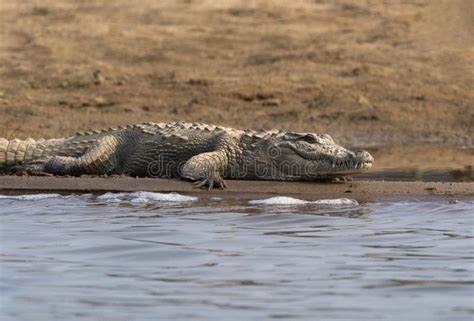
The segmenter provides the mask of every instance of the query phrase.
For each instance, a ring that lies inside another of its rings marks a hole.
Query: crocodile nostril
[[[366,162],[370,162],[370,163],[374,162],[374,159],[372,155],[368,152],[364,150],[360,150],[356,152],[356,157],[360,159],[361,161]]]

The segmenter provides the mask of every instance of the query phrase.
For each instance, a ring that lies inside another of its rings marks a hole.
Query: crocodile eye
[[[303,140],[309,143],[320,143],[320,141],[318,137],[317,137],[313,134],[307,134],[301,138]]]

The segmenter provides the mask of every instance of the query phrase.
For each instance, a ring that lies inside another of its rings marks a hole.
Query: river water
[[[243,200],[201,199],[174,194],[136,193],[70,196],[38,195],[19,197],[0,197],[0,260],[1,320],[272,320],[473,320],[474,313],[474,200],[449,201],[445,199],[403,200],[390,199],[361,204],[348,200],[332,200],[309,202],[287,198],[274,198],[258,202]]]

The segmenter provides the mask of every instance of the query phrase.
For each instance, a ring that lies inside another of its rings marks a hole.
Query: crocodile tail
[[[0,138],[0,174],[2,174],[6,172],[6,152],[8,148],[8,144],[9,142],[8,140],[4,138]]]
[[[0,173],[4,174],[9,173],[12,167],[17,165],[51,155],[53,151],[53,147],[49,140],[36,140],[29,138],[25,140],[14,139],[12,140],[8,140],[4,138],[0,138]]]

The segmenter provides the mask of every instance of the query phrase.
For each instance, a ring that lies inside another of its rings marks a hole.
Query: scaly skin
[[[258,180],[328,180],[362,172],[370,168],[374,159],[367,151],[352,152],[335,143],[328,134],[299,133],[274,130],[268,131],[240,130],[203,124],[176,122],[178,123],[150,123],[77,134],[67,138],[44,140],[7,140],[0,137],[0,173],[8,174],[51,175],[66,175],[79,176],[84,174],[93,175],[116,174],[145,177],[183,178],[195,181],[196,187],[226,187],[224,178]]]

